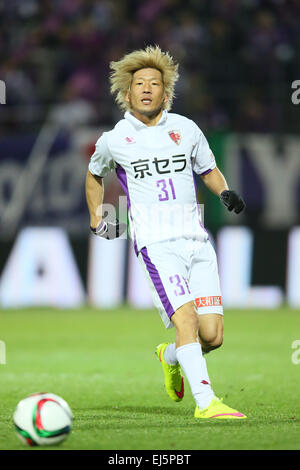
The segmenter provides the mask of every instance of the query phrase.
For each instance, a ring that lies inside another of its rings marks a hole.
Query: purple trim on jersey
[[[135,236],[135,235],[134,233],[134,238],[133,243],[134,249],[136,256],[138,256],[138,252],[139,254],[137,244]]]
[[[212,170],[213,169],[209,169],[204,172],[199,175],[202,176],[203,176],[211,172]]]
[[[127,197],[127,204],[130,216],[131,217],[130,211],[131,205],[127,181],[127,176],[125,171],[123,167],[118,164],[116,170],[116,174],[120,184]],[[136,239],[134,233],[134,238],[133,242],[135,254],[138,255],[138,251]]]
[[[146,247],[143,247],[140,251],[142,255],[144,261],[148,272],[156,290],[162,303],[167,314],[169,318],[173,315],[175,311],[170,302],[162,282],[158,271],[156,267],[152,262],[149,257]]]

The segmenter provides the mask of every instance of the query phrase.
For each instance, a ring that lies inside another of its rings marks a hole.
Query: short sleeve
[[[97,141],[95,146],[95,150],[90,160],[88,169],[92,174],[97,176],[104,177],[111,171],[115,168],[115,164],[112,156],[109,149],[107,141],[107,133],[104,132],[101,137]]]
[[[204,175],[208,173],[216,167],[216,163],[214,155],[208,143],[206,138],[203,133],[198,126],[194,122],[195,128],[195,140],[194,147],[192,153],[192,161],[193,171],[197,174]]]

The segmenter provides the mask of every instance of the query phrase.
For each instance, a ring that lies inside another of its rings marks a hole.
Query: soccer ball
[[[21,441],[31,446],[38,445],[51,445],[58,444],[64,440],[71,431],[73,415],[67,402],[60,397],[52,393],[36,393],[28,396],[19,402],[14,413],[13,418],[17,434]]]

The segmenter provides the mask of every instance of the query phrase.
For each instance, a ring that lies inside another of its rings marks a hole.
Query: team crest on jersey
[[[135,139],[132,137],[127,137],[125,138],[126,142],[132,144],[130,143],[135,143]]]
[[[173,141],[174,142],[178,145],[180,144],[181,138],[180,132],[176,130],[177,131],[171,130],[173,131],[169,131],[168,133],[170,137]]]

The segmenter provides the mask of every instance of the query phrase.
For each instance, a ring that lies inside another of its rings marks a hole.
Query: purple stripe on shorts
[[[153,283],[161,301],[167,314],[170,319],[174,312],[175,311],[170,302],[168,298],[167,294],[163,285],[159,274],[156,267],[152,262],[149,257],[146,246],[141,249],[142,256],[146,266],[147,270]]]
[[[118,163],[116,170],[117,177],[121,186],[127,197],[127,204],[129,212],[130,218],[132,219],[130,211],[131,207],[131,205],[128,188],[127,179],[126,173],[123,167],[121,167]],[[135,254],[138,255],[138,251],[136,239],[134,233],[134,238],[133,242]]]

